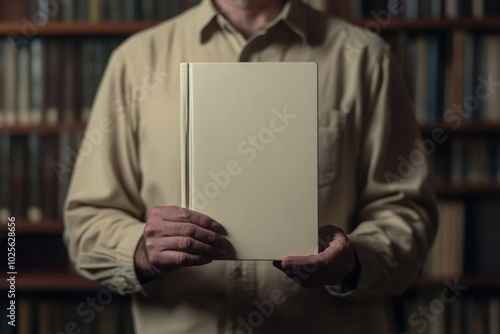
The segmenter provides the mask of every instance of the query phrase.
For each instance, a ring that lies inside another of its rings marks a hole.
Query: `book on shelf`
[[[64,201],[78,153],[78,149],[83,136],[83,132],[72,132],[65,130],[58,134],[48,134],[42,135],[35,132],[23,136],[4,134],[0,134],[0,158],[2,162],[0,166],[0,224],[5,224],[9,216],[15,216],[18,222],[40,223],[61,220]]]
[[[35,38],[28,43],[20,45],[17,49],[8,42],[6,38],[0,38],[0,44],[6,48],[0,48],[0,59],[5,65],[0,68],[0,90],[0,126],[32,125],[45,124],[49,125],[70,124],[87,121],[92,103],[109,57],[115,47],[121,42],[122,38],[84,38],[76,40],[71,39]]]
[[[8,223],[8,219],[11,215],[11,199],[10,188],[11,172],[10,168],[11,160],[11,137],[8,135],[0,134],[0,159],[2,162],[0,165],[0,224]]]
[[[16,107],[16,102],[17,72],[17,50],[5,39],[3,44],[4,48],[4,77],[0,78],[0,80],[4,80],[3,86],[4,90],[3,107],[3,116],[2,118],[5,125],[12,125],[17,122]]]
[[[42,111],[43,107],[43,87],[44,83],[43,78],[43,48],[41,39],[36,38],[32,40],[30,44],[31,72],[29,92],[31,93],[30,100],[30,124],[40,124],[43,120],[43,115]]]
[[[374,1],[362,0],[346,0],[332,1],[328,0],[318,1],[312,1],[316,8],[325,8],[330,14],[344,17],[361,18],[375,18],[375,17],[388,14],[393,17],[398,17],[411,19],[424,18],[430,18],[434,19],[447,18],[451,19],[472,17],[479,19],[487,17],[495,17],[500,16],[500,6],[498,0],[408,0],[396,1],[378,0]]]
[[[42,199],[43,219],[47,221],[55,220],[61,217],[61,215],[58,211],[58,206],[57,202],[59,189],[57,176],[52,166],[54,162],[58,161],[58,136],[54,135],[48,135],[43,137],[42,158],[42,187],[43,195]]]
[[[404,73],[408,88],[414,100],[417,119],[420,123],[435,122],[452,119],[452,115],[458,114],[467,121],[500,121],[500,88],[496,84],[500,79],[500,70],[498,62],[500,58],[500,35],[467,33],[462,31],[453,32],[451,37],[446,40],[438,34],[415,34],[407,32],[383,33],[382,35],[390,45]],[[445,116],[444,112],[449,110],[453,113]]]
[[[26,199],[27,191],[26,193],[27,178],[26,180],[27,172],[27,159],[25,147],[25,138],[18,137],[16,138],[12,138],[11,147],[12,152],[11,161],[11,167],[10,180],[6,180],[10,185],[11,202],[10,205],[12,215],[18,220],[26,220]]]
[[[439,221],[437,234],[423,269],[422,276],[429,277],[438,279],[461,276],[463,273],[463,250],[464,246],[465,212],[465,207],[463,201],[446,201],[442,201],[438,202]]]
[[[0,20],[21,21],[21,20],[36,21],[41,23],[52,22],[72,22],[76,21],[85,22],[114,22],[144,20],[162,20],[170,18],[177,15],[192,6],[198,4],[200,0],[114,0],[64,1],[37,0],[16,0],[14,6],[12,1],[4,1],[0,2]]]
[[[500,263],[497,258],[498,242],[497,237],[500,233],[500,207],[496,198],[486,198],[473,200],[468,204],[469,208],[467,215],[467,241],[465,253],[465,265],[467,273],[479,275],[496,276],[500,276]]]
[[[469,136],[465,137],[453,137],[449,139],[450,143],[449,154],[449,163],[446,168],[441,168],[437,169],[439,179],[455,185],[477,185],[494,184],[498,183],[499,166],[498,161],[499,157],[498,138],[492,139],[482,136]],[[442,163],[440,167],[444,167],[442,159],[437,159]]]
[[[235,250],[225,258],[247,260],[278,260],[290,255],[309,255],[317,253],[317,191],[318,187],[317,158],[317,65],[313,63],[189,63],[181,65],[181,130],[182,198],[184,207],[207,214],[224,226],[229,241]]]
[[[42,167],[41,163],[42,159],[41,154],[42,151],[40,135],[33,133],[28,136],[28,164],[29,168],[28,185],[29,192],[28,197],[27,214],[26,212],[27,220],[33,223],[38,223],[43,219],[41,200],[42,194],[41,187],[42,179],[41,175]]]
[[[30,63],[30,58],[29,45],[22,44],[18,47],[17,76],[17,85],[16,89],[17,103],[17,120],[18,124],[23,125],[29,124],[30,118],[30,90],[31,86],[30,79],[31,68]]]

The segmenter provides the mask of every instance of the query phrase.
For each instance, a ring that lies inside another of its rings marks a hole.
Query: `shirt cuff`
[[[104,283],[110,290],[122,295],[140,292],[146,294],[136,275],[134,258],[136,249],[144,231],[144,224],[135,224],[126,229],[126,235],[118,244],[116,251],[117,266],[114,271],[112,277]]]
[[[362,237],[354,235],[348,235],[349,241],[353,244],[359,261],[360,273],[356,286],[353,288],[348,288],[342,285],[334,285],[326,286],[327,291],[332,295],[339,297],[348,297],[354,299],[358,299],[371,287],[377,282],[379,274],[376,256],[374,249],[369,244],[365,237]]]

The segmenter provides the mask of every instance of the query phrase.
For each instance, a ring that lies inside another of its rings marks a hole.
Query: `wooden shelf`
[[[16,290],[21,291],[96,291],[102,288],[100,284],[86,279],[73,272],[66,270],[18,270],[16,277]],[[0,290],[8,290],[8,283],[6,280],[6,273],[2,273],[0,276]]]
[[[351,22],[359,26],[372,29],[379,27],[384,31],[399,31],[403,30],[412,31],[443,31],[459,29],[466,30],[500,30],[500,18],[490,18],[478,19],[470,18],[448,19],[436,19],[426,18],[414,19],[394,18],[387,24],[383,21],[378,21],[374,18],[364,18],[362,19],[347,19]],[[62,22],[54,22],[43,25],[34,25],[35,29],[31,36],[25,37],[44,36],[127,36],[137,32],[151,27],[161,22],[159,21],[131,21],[129,22],[101,22],[97,23],[81,22],[74,22],[70,23]],[[25,28],[24,23],[17,21],[5,21],[0,23],[0,36],[5,35],[13,34],[23,37]],[[32,32],[33,28],[28,31]]]
[[[16,234],[62,234],[64,227],[62,221],[44,221],[36,223],[29,222],[25,221],[16,222]],[[7,224],[0,224],[0,233],[7,233]]]
[[[487,196],[496,195],[500,196],[500,184],[486,184],[482,185],[452,185],[436,186],[436,194],[440,197],[456,197],[479,196]]]
[[[448,133],[475,133],[500,134],[500,122],[490,122],[478,121],[476,122],[465,122],[458,128],[454,129],[451,124],[443,122],[429,123],[420,125],[421,131],[426,134],[429,133],[436,129],[441,129]],[[0,134],[21,135],[25,135],[33,133],[44,134],[56,134],[67,131],[71,132],[82,131],[86,128],[86,123],[81,122],[71,124],[41,125],[25,125],[5,126],[0,128]]]
[[[9,126],[0,128],[0,134],[7,134],[15,136],[18,135],[26,135],[34,133],[45,135],[50,134],[58,134],[64,132],[74,132],[83,131],[86,126],[82,121],[78,123],[68,124],[46,125],[27,125]]]
[[[95,291],[103,288],[99,283],[85,279],[74,272],[67,270],[18,270],[16,277],[16,289],[21,291]],[[500,277],[484,276],[468,276],[459,278],[458,283],[477,288],[500,288]],[[445,279],[419,277],[414,279],[410,285],[410,289],[427,288],[442,288],[446,286]],[[8,289],[8,284],[6,280],[6,273],[0,274],[0,290],[4,290]],[[454,278],[448,278],[448,282],[454,282]]]
[[[475,133],[500,134],[500,122],[496,121],[489,122],[483,121],[474,121],[470,122],[463,122],[462,125],[454,129],[450,123],[443,122],[429,123],[421,125],[420,126],[422,132],[428,134],[432,133],[436,129],[441,129],[448,133],[455,133],[459,134],[466,133]]]
[[[134,22],[107,22],[99,23],[77,22],[68,23],[60,22],[55,22],[42,25],[35,25],[36,29],[34,35],[26,37],[43,36],[127,36],[137,32],[151,27],[159,23],[158,21],[136,21]],[[23,37],[25,28],[22,22],[11,21],[13,22],[5,21],[0,23],[0,36],[5,35],[14,34]]]
[[[460,284],[478,288],[500,288],[500,277],[490,276],[466,276],[458,279],[458,283]],[[442,288],[446,286],[445,279],[452,283],[455,281],[455,278],[442,278],[442,279],[423,277],[416,277],[410,285],[410,289],[425,288]]]
[[[387,24],[382,20],[376,21],[378,20],[374,18],[365,18],[361,19],[348,19],[351,23],[374,30],[378,27],[383,31],[412,31],[443,31],[460,29],[461,30],[500,30],[500,18],[487,18],[481,19],[469,18],[447,19],[420,18],[416,19],[394,18]]]

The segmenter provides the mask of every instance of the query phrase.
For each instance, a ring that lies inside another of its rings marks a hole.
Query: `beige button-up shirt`
[[[246,40],[217,12],[210,0],[205,0],[200,5],[173,19],[130,38],[114,52],[98,92],[75,169],[66,204],[64,237],[72,260],[80,273],[88,278],[100,281],[120,293],[133,293],[133,312],[137,334],[176,333],[394,333],[389,295],[403,292],[424,260],[436,231],[435,207],[429,183],[429,173],[409,97],[388,46],[378,37],[338,19],[331,18],[313,10],[298,0],[288,1],[279,17],[264,31]],[[337,285],[309,291],[285,276],[269,262],[216,261],[208,265],[183,269],[164,275],[145,286],[140,286],[134,271],[134,251],[141,236],[148,211],[154,206],[181,204],[179,66],[181,62],[217,62],[223,62],[282,62],[311,61],[319,64],[319,206],[319,224],[334,224],[345,229],[360,259],[361,273],[356,289],[346,291]]]

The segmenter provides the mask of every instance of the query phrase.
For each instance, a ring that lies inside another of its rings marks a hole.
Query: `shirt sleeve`
[[[347,291],[339,286],[326,287],[333,295],[346,296],[361,300],[383,295],[390,295],[402,293],[422,266],[437,231],[437,211],[427,159],[431,152],[426,150],[436,144],[422,142],[413,109],[400,72],[388,47],[384,47],[377,62],[367,71],[364,113],[360,155],[357,166],[357,174],[359,194],[358,207],[354,218],[355,228],[348,236],[355,248],[358,256],[361,271],[356,287]]]
[[[127,70],[126,63],[119,53],[113,53],[100,86],[92,110],[91,116],[79,151],[65,205],[64,219],[65,227],[63,238],[68,250],[69,256],[77,271],[85,277],[101,282],[112,290],[121,294],[132,293],[142,290],[136,276],[134,266],[134,253],[143,232],[144,224],[141,220],[144,215],[144,207],[140,198],[141,175],[138,164],[137,121],[134,114],[131,84],[134,80],[132,71]]]

